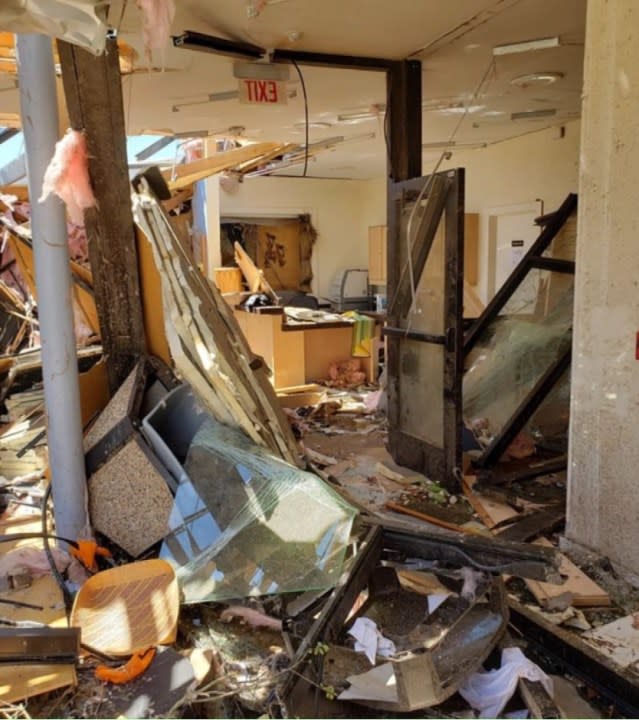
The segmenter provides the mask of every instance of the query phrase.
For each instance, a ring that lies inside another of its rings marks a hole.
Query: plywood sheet
[[[609,594],[589,577],[568,558],[560,552],[561,563],[559,571],[562,576],[566,578],[566,582],[560,586],[533,580],[525,580],[527,586],[542,607],[546,607],[551,600],[569,592],[572,596],[572,605],[578,607],[601,606],[609,606],[611,602]],[[533,543],[545,547],[554,547],[548,540],[542,538]]]
[[[21,700],[61,688],[77,684],[77,677],[74,665],[62,665],[58,664],[44,665],[20,665],[10,666],[3,664],[0,668],[0,701],[7,703],[14,703]]]

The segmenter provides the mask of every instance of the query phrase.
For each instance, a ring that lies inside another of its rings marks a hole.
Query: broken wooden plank
[[[175,166],[169,170],[164,170],[162,174],[171,190],[179,190],[193,184],[197,181],[232,168],[244,162],[258,159],[271,152],[276,148],[282,147],[280,143],[265,142],[251,144],[235,149],[217,153],[209,157],[192,162]]]
[[[248,289],[252,293],[262,292],[267,294],[273,301],[277,305],[278,297],[273,289],[264,277],[264,272],[258,268],[239,243],[235,241],[234,246],[234,257],[244,276],[248,285]]]
[[[531,718],[548,719],[562,718],[563,716],[560,710],[541,682],[534,682],[521,677],[518,682],[519,691],[524,702],[529,711]]]
[[[563,506],[553,506],[540,509],[529,514],[525,515],[505,529],[497,533],[500,538],[520,542],[524,542],[532,539],[546,532],[551,532],[564,522],[565,518],[565,507]]]
[[[542,608],[547,609],[553,600],[567,593],[572,596],[570,604],[576,607],[602,607],[611,605],[611,600],[609,594],[579,568],[567,557],[563,554],[559,553],[561,564],[558,572],[567,580],[562,584],[558,585],[530,580],[526,580],[526,585]],[[539,539],[534,544],[543,547],[552,547],[551,543],[544,539]]]
[[[473,487],[476,481],[476,476],[464,475],[461,483],[464,494],[468,501],[487,528],[491,529],[504,521],[517,518],[519,514],[516,510],[507,505],[483,497],[479,494],[473,491]]]
[[[295,464],[299,461],[297,448],[290,428],[261,366],[256,367],[253,356],[232,312],[217,289],[205,280],[197,268],[190,262],[157,202],[149,196],[134,195],[135,218],[154,249],[154,260],[161,274],[165,328],[171,354],[178,370],[217,419],[224,423],[240,427],[256,442],[269,448],[284,459]]]
[[[137,256],[131,207],[122,90],[117,40],[109,38],[103,55],[95,56],[82,48],[58,40],[58,50],[71,127],[86,132],[90,179],[99,207],[85,209],[84,217],[93,277],[95,298],[100,323],[111,392],[115,391],[128,375],[138,356],[145,352],[143,317],[137,268]]]
[[[483,535],[477,530],[448,522],[405,506],[390,501],[385,503],[386,509],[403,514],[411,516],[442,528],[469,535]]]

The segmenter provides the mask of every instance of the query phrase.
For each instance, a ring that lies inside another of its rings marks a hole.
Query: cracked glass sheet
[[[532,269],[493,322],[488,325],[467,358],[463,386],[463,412],[466,423],[475,428],[481,427],[485,435],[492,437],[498,434],[539,380],[557,359],[571,346],[574,276],[568,274],[536,269]]]
[[[401,397],[400,430],[439,448],[443,448],[444,387],[444,346],[402,338],[400,345],[400,368],[399,377]],[[422,274],[411,302],[411,308],[406,317],[400,320],[400,328],[441,336],[445,333],[444,317],[446,280],[445,265],[444,219],[438,228]],[[406,226],[414,204],[406,205],[402,216],[400,254],[400,267],[407,265]]]
[[[524,428],[524,432],[534,439],[535,445],[560,454],[565,454],[568,450],[568,436],[570,413],[570,371],[566,370],[558,382],[533,415]]]
[[[186,603],[192,603],[288,592],[329,588],[336,584],[340,576],[353,520],[358,512],[317,477],[285,463],[257,446],[239,431],[208,418],[194,437],[186,459],[185,470],[189,479],[180,482],[160,556],[174,566]]]

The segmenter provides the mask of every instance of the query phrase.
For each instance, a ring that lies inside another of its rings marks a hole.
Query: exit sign
[[[239,79],[239,99],[241,103],[267,105],[287,104],[287,88],[285,82],[273,80],[245,79]]]

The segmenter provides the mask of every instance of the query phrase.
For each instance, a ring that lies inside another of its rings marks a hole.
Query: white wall
[[[318,239],[313,252],[313,292],[322,296],[328,296],[332,277],[337,270],[348,267],[367,267],[368,259],[367,221],[362,212],[363,200],[367,183],[361,181],[302,178],[259,177],[245,179],[234,192],[230,193],[221,188],[219,212],[221,217],[251,215],[258,216],[295,215],[308,212],[318,233]]]
[[[545,212],[551,212],[559,206],[569,192],[577,192],[580,130],[579,120],[565,124],[565,136],[559,140],[559,128],[543,130],[481,149],[466,151],[454,151],[451,160],[440,168],[461,167],[466,168],[466,212],[480,213],[479,278],[477,290],[483,301],[487,301],[488,261],[488,217],[496,211],[507,212],[509,207],[529,205],[534,206],[537,198],[544,199]],[[363,207],[365,217],[369,225],[384,224],[386,215],[386,179],[369,180]],[[430,159],[424,162],[423,173],[430,174],[438,159]]]

